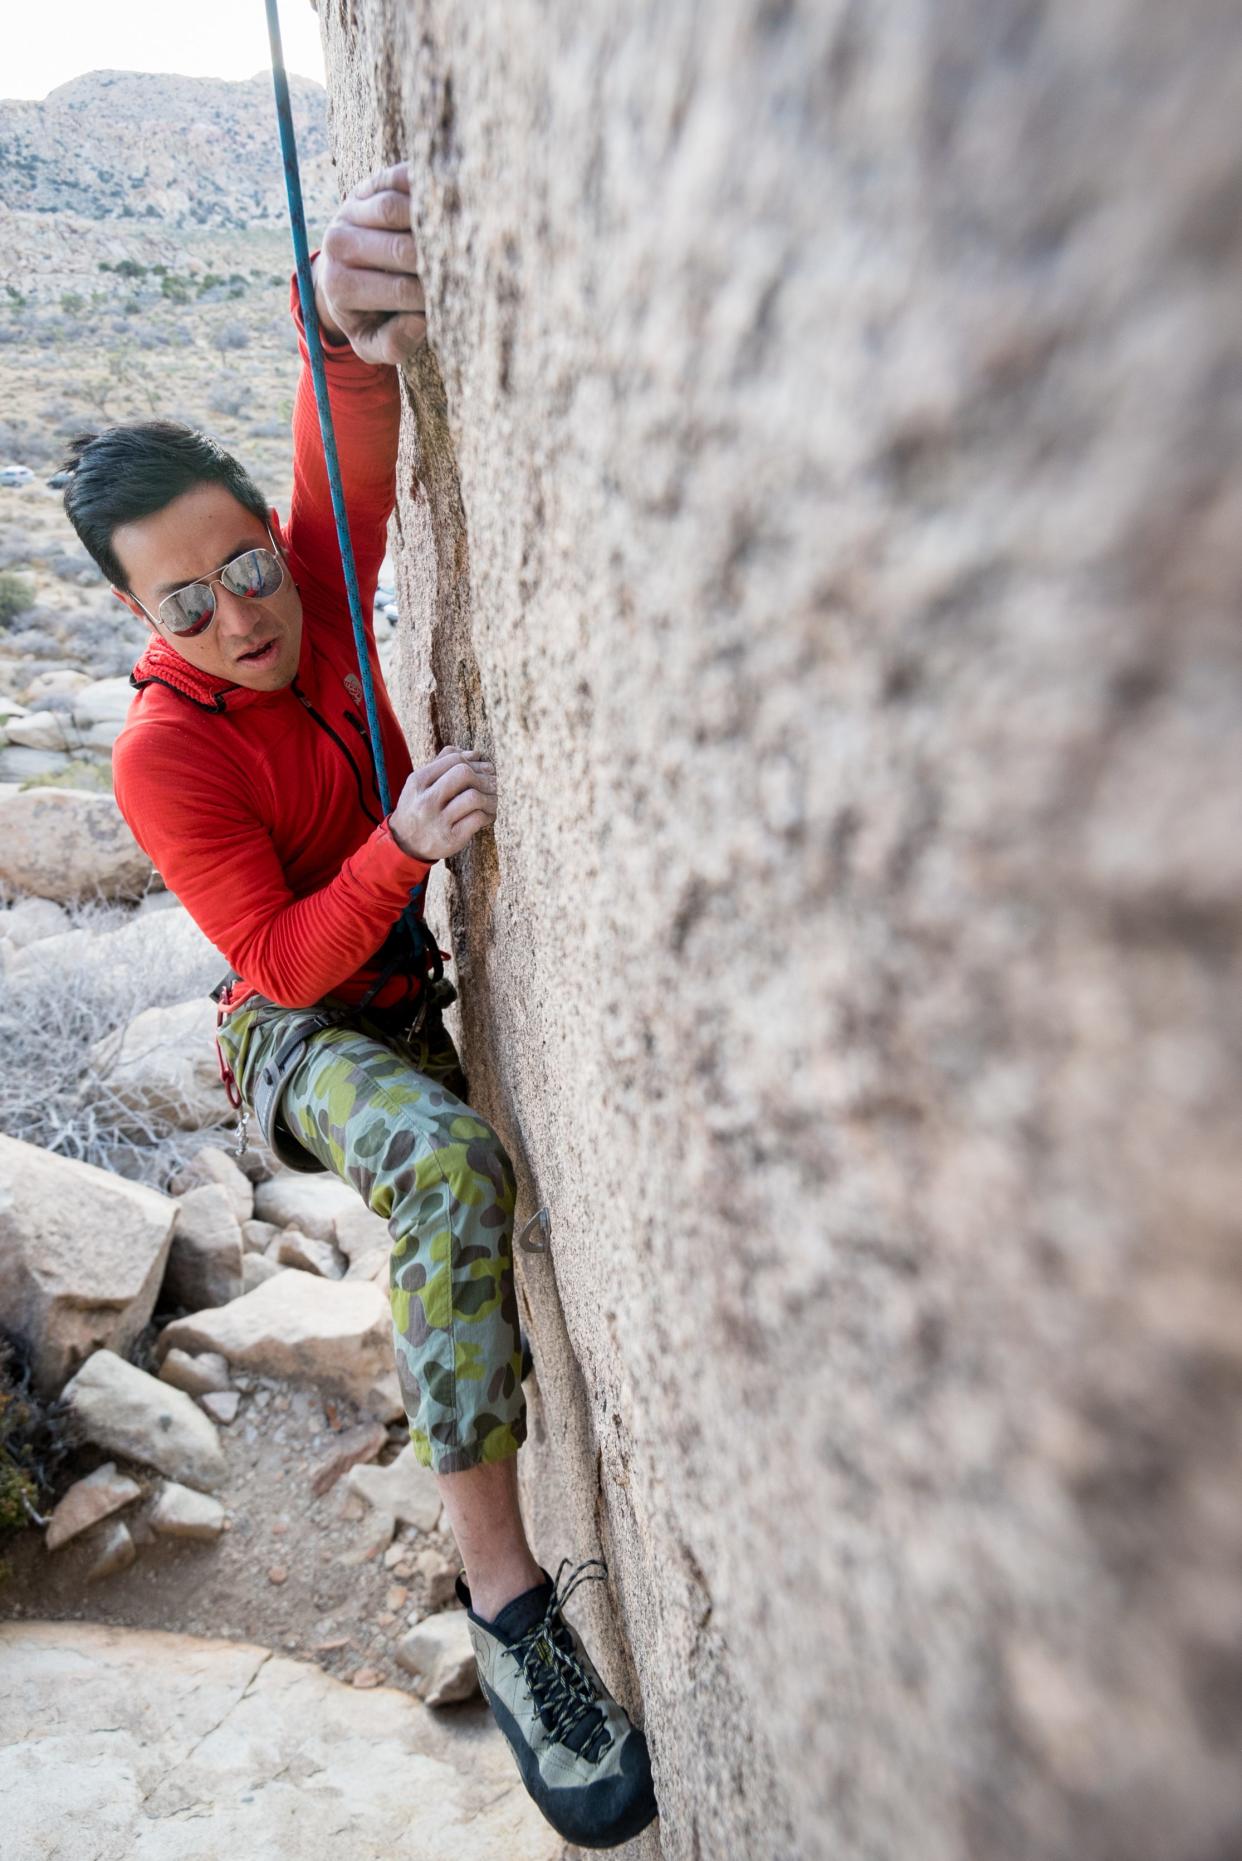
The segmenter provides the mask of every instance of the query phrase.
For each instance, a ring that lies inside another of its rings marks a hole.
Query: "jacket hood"
[[[153,683],[161,684],[203,709],[218,712],[237,709],[250,703],[277,696],[280,692],[266,692],[233,683],[205,673],[185,659],[164,637],[153,632],[129,675],[129,681],[136,691]],[[309,652],[309,631],[304,614],[298,677],[305,670]]]

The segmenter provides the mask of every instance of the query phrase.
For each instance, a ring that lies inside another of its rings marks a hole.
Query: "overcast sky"
[[[264,0],[124,0],[118,5],[102,0],[47,0],[22,7],[20,24],[6,33],[0,72],[0,96],[39,98],[75,76],[101,68],[245,79],[270,66]],[[317,17],[308,0],[280,0],[280,20],[287,68],[323,83],[324,75]]]

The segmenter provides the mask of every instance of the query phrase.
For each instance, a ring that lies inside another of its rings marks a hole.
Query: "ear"
[[[153,633],[158,633],[158,630],[148,616],[137,602],[135,598],[112,585],[111,591],[117,599],[146,624]]]

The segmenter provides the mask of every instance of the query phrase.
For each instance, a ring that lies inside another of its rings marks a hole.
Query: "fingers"
[[[481,814],[489,823],[494,822],[497,812],[497,798],[495,792],[471,786],[446,803],[442,810],[442,818],[448,826],[454,827],[475,813]]]
[[[495,774],[490,765],[483,762],[463,762],[452,765],[440,775],[427,793],[427,799],[435,806],[443,808],[456,797],[472,790],[480,794],[491,795],[496,794]]]
[[[390,316],[363,344],[359,351],[365,360],[397,366],[408,360],[427,339],[427,319],[424,310],[406,314]]]
[[[376,228],[394,231],[408,231],[411,225],[412,211],[411,197],[408,192],[388,191],[360,199],[354,194],[342,203],[336,223],[347,223],[363,228]]]
[[[454,825],[452,831],[453,852],[460,851],[477,832],[493,825],[494,815],[490,816],[481,811],[476,811]]]
[[[429,787],[445,769],[454,761],[481,762],[491,767],[489,759],[481,752],[473,750],[464,750],[454,745],[448,745],[441,749],[433,760],[414,772],[414,778],[418,778],[422,787]]]
[[[321,250],[333,266],[389,271],[413,274],[419,269],[414,238],[408,231],[384,230],[343,220],[333,220],[325,231]]]
[[[404,192],[407,196],[410,190],[409,163],[404,161],[376,171],[359,184],[352,192],[350,198],[356,200],[391,191]]]
[[[420,312],[425,310],[425,300],[421,282],[416,276],[385,270],[367,270],[350,266],[334,268],[324,282],[324,289],[338,322],[352,313],[385,312]]]

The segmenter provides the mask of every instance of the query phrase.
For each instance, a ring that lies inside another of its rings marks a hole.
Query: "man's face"
[[[127,574],[133,595],[155,616],[164,597],[192,580],[206,580],[233,558],[251,548],[272,548],[263,522],[221,485],[205,484],[188,491],[151,516],[117,527],[112,536],[113,548]],[[205,631],[190,637],[173,635],[162,625],[155,629],[182,658],[212,677],[262,691],[280,690],[293,680],[299,663],[302,625],[301,601],[286,564],[284,580],[273,596],[252,599],[230,593],[218,580],[212,585],[217,608]],[[283,556],[283,538],[275,510],[269,513],[271,536]],[[121,599],[150,624],[134,601],[118,590]]]

